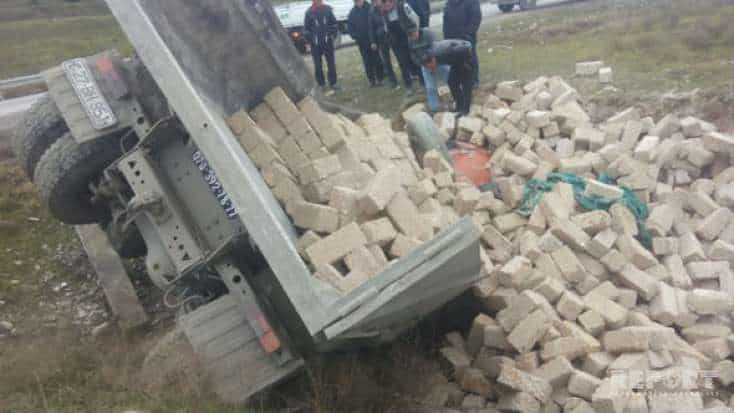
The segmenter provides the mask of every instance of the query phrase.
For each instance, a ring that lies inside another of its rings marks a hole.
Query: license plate
[[[238,214],[236,208],[216,176],[203,154],[197,149],[192,156],[193,161],[200,171],[205,182],[209,185],[210,189],[217,199],[228,218],[232,219],[237,218]]]
[[[76,94],[80,100],[83,107],[94,129],[101,130],[108,128],[117,124],[118,120],[102,93],[93,75],[89,69],[84,59],[74,59],[63,63],[63,69]]]

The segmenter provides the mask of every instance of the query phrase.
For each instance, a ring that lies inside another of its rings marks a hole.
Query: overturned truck
[[[49,92],[33,108],[15,136],[15,153],[53,214],[67,224],[97,223],[104,229],[116,250],[123,257],[144,257],[148,273],[157,288],[179,288],[187,311],[178,321],[208,371],[217,394],[235,404],[299,371],[305,353],[386,342],[469,287],[480,278],[479,234],[468,217],[430,231],[428,236],[355,285],[339,290],[315,275],[317,263],[307,260],[296,245],[305,228],[294,224],[287,211],[292,207],[269,187],[261,171],[272,158],[257,160],[243,145],[250,130],[233,131],[227,121],[236,112],[254,110],[274,87],[294,103],[306,100],[313,87],[309,71],[281,27],[268,2],[260,0],[162,2],[151,0],[106,0],[136,50],[135,58],[124,58],[112,51],[66,62],[43,73]],[[318,139],[330,142],[309,152],[308,161],[338,150],[341,142],[330,140],[327,127]],[[333,235],[315,230],[308,233],[326,240]],[[284,136],[300,134],[293,126]],[[322,248],[341,245],[333,239]],[[342,220],[333,229],[349,226]]]

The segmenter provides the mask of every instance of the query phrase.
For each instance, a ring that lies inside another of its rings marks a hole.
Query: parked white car
[[[526,10],[530,9],[535,8],[537,4],[537,0],[489,0],[491,4],[496,4],[500,10],[504,13],[508,13],[512,11],[516,4],[522,10]]]
[[[285,28],[297,49],[302,53],[306,53],[306,41],[303,36],[304,22],[306,12],[311,5],[311,1],[298,1],[274,6],[274,10],[284,28]],[[324,3],[332,7],[336,19],[338,23],[339,34],[347,34],[347,21],[349,13],[353,6],[353,0],[329,0]],[[341,36],[337,36],[335,41],[337,47],[341,41]]]

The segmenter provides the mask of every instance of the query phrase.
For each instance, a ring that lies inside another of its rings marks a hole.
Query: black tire
[[[504,13],[508,13],[512,11],[514,7],[514,4],[506,4],[502,5],[498,5],[499,10]]]
[[[16,128],[13,139],[13,152],[29,179],[33,180],[36,167],[40,159],[46,150],[63,135],[68,132],[68,127],[62,115],[50,95],[44,95],[33,104],[23,119]]]
[[[120,257],[128,259],[141,257],[147,254],[147,248],[144,240],[140,232],[135,224],[130,224],[125,231],[120,230],[121,225],[116,225],[111,223],[107,225],[106,230],[109,239],[113,247]]]
[[[68,224],[75,225],[109,221],[109,212],[106,207],[92,203],[89,185],[99,177],[103,170],[121,155],[117,134],[80,144],[76,143],[71,134],[67,133],[56,141],[43,155],[36,168],[34,179],[42,200],[54,216],[61,221]]]

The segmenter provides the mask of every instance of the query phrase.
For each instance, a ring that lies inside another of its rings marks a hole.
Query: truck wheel
[[[44,95],[34,103],[16,129],[13,138],[13,152],[29,179],[33,180],[36,166],[44,152],[57,140],[68,131],[68,126],[56,105],[49,95]]]
[[[512,11],[514,7],[514,4],[502,4],[498,5],[499,10],[504,13],[508,13]]]
[[[117,134],[101,138],[82,144],[76,143],[71,134],[67,133],[57,140],[43,155],[38,163],[34,177],[35,182],[42,200],[54,216],[64,223],[76,225],[100,222],[108,222],[110,213],[106,208],[92,203],[89,185],[99,177],[103,170],[121,155]]]

